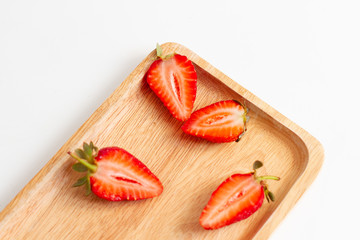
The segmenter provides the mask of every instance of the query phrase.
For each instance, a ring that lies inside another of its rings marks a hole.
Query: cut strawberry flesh
[[[257,210],[263,204],[264,194],[263,187],[255,180],[252,174],[235,174],[223,182],[213,194],[207,205],[203,211],[200,218],[200,224],[206,229],[216,229],[230,224],[247,218]]]
[[[126,200],[135,200],[154,197],[160,195],[163,189],[161,182],[158,179],[145,165],[129,153],[122,149],[115,147],[105,148],[100,150],[96,158],[97,170],[90,178],[91,188],[92,192],[102,198],[113,201]]]
[[[135,180],[130,179],[123,177],[111,175],[112,178],[114,178],[119,181],[123,181],[127,182],[141,185],[141,183],[140,183]]]
[[[206,139],[213,142],[229,142],[237,140],[242,133],[244,132],[246,120],[245,116],[246,114],[244,107],[237,102],[232,100],[228,100],[215,103],[204,108],[198,110],[193,113],[190,118],[186,121],[182,127],[183,131],[191,135]]]
[[[196,95],[197,84],[197,77],[193,63],[184,56],[176,54],[174,56],[168,59],[160,59],[155,61],[150,67],[147,73],[147,81],[150,87],[169,110],[173,116],[179,120],[184,121],[190,117],[193,107]]]

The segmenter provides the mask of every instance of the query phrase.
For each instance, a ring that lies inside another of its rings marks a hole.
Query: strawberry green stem
[[[256,180],[260,181],[268,179],[273,180],[278,180],[276,181],[280,180],[280,178],[275,176],[259,176],[261,177],[256,177]]]
[[[97,166],[92,164],[85,160],[81,158],[80,158],[76,155],[72,153],[69,153],[69,154],[83,165],[88,168],[91,172],[96,172],[97,168]]]

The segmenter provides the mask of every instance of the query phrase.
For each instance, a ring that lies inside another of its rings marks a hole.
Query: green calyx
[[[165,56],[163,56],[163,51],[160,45],[157,43],[156,48],[157,57],[164,60],[167,59],[168,59],[174,56],[175,53],[169,54]]]
[[[96,172],[97,168],[95,157],[97,156],[98,152],[98,148],[91,142],[88,144],[84,142],[83,145],[83,149],[77,149],[73,152],[75,153],[68,152],[68,154],[72,157],[78,161],[74,165],[73,163],[72,169],[78,172],[86,172],[85,176],[78,179],[73,185],[73,187],[78,187],[84,185],[85,185],[87,192],[86,190],[86,195],[89,195],[91,192],[90,180],[90,176],[91,174]]]
[[[267,175],[263,176],[257,176],[256,171],[258,169],[262,167],[263,165],[264,164],[260,161],[255,161],[253,164],[253,173],[255,180],[261,184],[263,188],[264,192],[264,194],[268,202],[272,201],[273,203],[275,200],[275,196],[270,190],[269,192],[268,185],[263,181],[266,180],[274,180],[279,181],[280,179],[280,177]]]
[[[161,58],[162,54],[162,49],[160,45],[159,44],[158,42],[156,46],[157,57]]]

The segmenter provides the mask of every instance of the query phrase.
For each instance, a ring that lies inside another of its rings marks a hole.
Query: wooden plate
[[[184,134],[180,128],[182,123],[174,119],[145,82],[144,75],[157,54],[153,51],[144,60],[64,145],[37,175],[24,188],[0,214],[0,239],[168,239],[266,239],[285,216],[315,178],[322,164],[324,155],[320,143],[305,131],[185,47],[175,43],[167,43],[161,46],[165,54],[175,52],[186,56],[194,63],[198,76],[198,91],[195,103],[195,110],[220,100],[235,99],[244,103],[250,108],[248,130],[239,143],[215,144]],[[118,146],[126,149],[146,164],[153,173],[157,175],[164,185],[164,193],[158,198],[128,202],[109,202],[92,195],[88,197],[84,196],[85,188],[70,188],[80,175],[70,169],[74,161],[68,156],[67,152],[81,146],[83,142],[92,140],[99,147]],[[270,174],[282,177],[280,182],[268,181],[269,187],[278,199],[272,204],[264,203],[260,210],[244,221],[213,231],[205,231],[199,224],[198,219],[211,194],[221,182],[233,173],[250,171],[254,160],[263,160],[265,168],[260,169],[260,174]]]

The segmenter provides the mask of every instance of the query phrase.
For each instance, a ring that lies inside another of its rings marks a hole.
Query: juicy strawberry
[[[136,200],[150,198],[158,196],[163,192],[163,186],[159,180],[144,164],[132,155],[123,149],[116,147],[109,147],[98,150],[94,148],[91,151],[86,151],[86,146],[83,150],[77,149],[76,154],[70,154],[76,159],[80,161],[73,166],[73,170],[78,170],[79,166],[85,166],[84,170],[88,171],[85,184],[90,188],[93,193],[101,198],[112,201],[131,200]],[[74,185],[76,186],[83,185],[79,183]],[[93,150],[95,150],[95,155],[94,157]],[[89,147],[94,145],[90,143]]]
[[[267,186],[262,180],[268,179],[279,180],[280,178],[272,176],[268,176],[256,177],[256,168],[262,167],[262,163],[258,161],[254,163],[254,172],[246,174],[234,174],[224,181],[213,193],[207,205],[204,209],[200,217],[200,225],[207,230],[220,228],[225,226],[247,218],[259,209],[263,205],[264,195],[269,200],[274,201],[274,195],[269,191]],[[257,165],[256,164],[261,164],[261,166]]]
[[[161,50],[158,49],[158,55],[159,59],[153,62],[145,76],[150,87],[168,109],[175,118],[181,121],[185,121],[190,117],[196,96],[197,86],[197,75],[194,67],[191,61],[186,58],[188,57],[177,54],[171,55],[164,57],[161,56]]]
[[[194,112],[187,121],[183,124],[182,129],[185,133],[205,139],[212,142],[225,142],[238,141],[241,136],[246,130],[246,118],[247,110],[238,102],[234,100],[227,100],[218,102],[205,107]]]
[[[256,182],[252,174],[234,174],[223,182],[212,195],[210,200],[200,216],[200,224],[206,229],[216,229],[244,219],[248,217],[261,207],[264,197],[263,189],[261,185]]]

